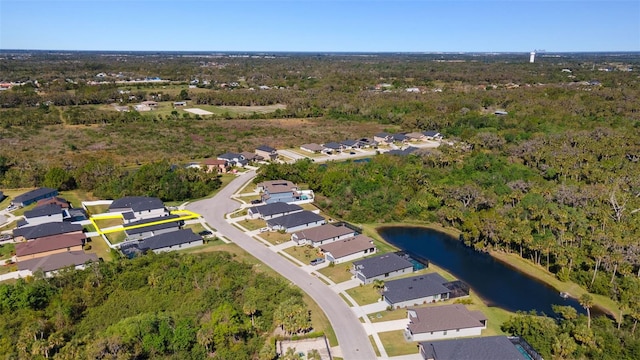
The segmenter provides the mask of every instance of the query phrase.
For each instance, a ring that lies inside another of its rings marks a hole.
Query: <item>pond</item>
[[[478,252],[466,246],[459,240],[447,234],[430,229],[415,227],[386,227],[378,229],[380,234],[386,241],[412,256],[421,259],[425,259],[449,272],[457,278],[464,282],[490,306],[495,306],[511,311],[527,311],[534,310],[538,312],[553,316],[552,304],[573,306],[579,313],[587,314],[577,300],[571,298],[565,299],[561,298],[558,291],[496,260],[486,253]],[[592,309],[592,314],[602,314],[596,309]]]

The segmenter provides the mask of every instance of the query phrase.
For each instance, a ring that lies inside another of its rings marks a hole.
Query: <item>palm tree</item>
[[[385,287],[385,284],[383,280],[377,279],[373,281],[373,289],[377,290],[377,292],[381,295]]]
[[[590,328],[591,321],[590,310],[593,305],[593,298],[590,294],[586,293],[579,298],[579,302],[582,307],[587,311],[588,321],[588,328]]]

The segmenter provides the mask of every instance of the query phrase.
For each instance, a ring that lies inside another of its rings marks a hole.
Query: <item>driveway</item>
[[[362,325],[348,306],[335,292],[328,290],[325,284],[298,267],[225,221],[224,215],[238,208],[240,204],[231,199],[231,195],[256,175],[254,170],[238,176],[215,196],[211,198],[188,204],[187,209],[201,214],[210,225],[216,228],[218,232],[232,241],[259,260],[275,270],[313,298],[327,316],[336,334],[343,357],[345,360],[375,359],[376,357],[366,333]]]

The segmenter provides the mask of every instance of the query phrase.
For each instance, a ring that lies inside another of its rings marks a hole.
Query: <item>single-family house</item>
[[[395,142],[399,142],[404,143],[409,141],[409,139],[405,134],[401,133],[397,133],[392,135],[393,140],[391,141]]]
[[[19,270],[28,270],[33,273],[39,270],[42,270],[46,276],[52,276],[57,271],[64,268],[71,267],[78,269],[84,269],[86,263],[91,262],[98,261],[98,258],[96,254],[88,253],[81,251],[69,251],[23,261],[17,263]]]
[[[343,149],[349,150],[352,149],[357,149],[361,147],[360,141],[358,140],[345,140],[340,142],[340,145],[342,145]]]
[[[375,147],[379,144],[372,138],[362,138],[358,140],[359,143],[361,148],[364,148]]]
[[[206,167],[206,171],[208,172],[227,173],[228,165],[228,164],[227,160],[221,159],[208,158],[202,161],[202,165]]]
[[[331,224],[326,224],[324,225],[315,227],[294,232],[291,236],[291,240],[300,245],[308,244],[316,247],[336,241],[341,240],[355,236],[356,232],[348,227],[343,225],[339,226],[335,226]]]
[[[152,109],[154,109],[158,107],[158,103],[155,101],[144,101],[140,104],[147,106]]]
[[[139,196],[128,196],[113,201],[109,207],[109,212],[114,212],[125,213],[129,212],[133,213],[133,217],[136,219],[143,219],[154,218],[168,215],[168,212],[160,198]]]
[[[311,153],[319,153],[323,151],[324,149],[324,147],[318,144],[314,143],[310,143],[308,144],[304,144],[300,146],[300,149]]]
[[[187,102],[185,101],[176,101],[178,102],[173,102],[173,106],[176,107],[183,107],[187,106]]]
[[[70,251],[82,251],[86,238],[84,234],[80,233],[81,234],[61,234],[24,242],[20,242],[15,245],[16,257],[16,261],[19,262],[31,259],[38,258],[58,253]]]
[[[243,167],[248,164],[248,162],[246,158],[242,155],[238,153],[227,152],[218,156],[217,159],[222,160],[226,160],[230,166],[234,166]]]
[[[439,132],[432,130],[428,131],[425,131],[424,134],[427,140],[442,140],[443,137]]]
[[[50,198],[58,195],[58,191],[55,189],[43,187],[45,188],[41,188],[35,189],[15,197],[12,202],[13,205],[24,207],[36,202],[39,200],[44,199]]]
[[[388,144],[393,142],[393,135],[389,133],[385,132],[381,132],[374,135],[374,141],[380,144]]]
[[[422,141],[426,140],[426,136],[423,133],[419,132],[412,132],[405,134],[409,141]]]
[[[265,159],[261,156],[256,154],[256,153],[245,151],[244,151],[240,153],[249,163],[252,162],[264,160]]]
[[[148,249],[156,253],[188,248],[203,245],[203,240],[202,236],[196,234],[189,229],[182,229],[160,234],[146,238],[140,242],[138,246],[142,249]]]
[[[71,206],[70,202],[63,198],[61,197],[55,196],[50,198],[38,200],[36,203],[36,207],[38,207],[50,204],[55,204],[59,205],[62,209],[67,209],[71,207]]]
[[[353,262],[352,273],[365,284],[369,284],[378,279],[384,280],[405,274],[411,273],[415,270],[413,264],[405,258],[395,253],[389,253]]]
[[[266,145],[262,145],[258,147],[255,150],[256,155],[261,156],[263,159],[272,161],[276,159],[278,155],[277,151],[276,149]]]
[[[395,149],[385,152],[385,154],[401,156],[406,156],[411,154],[417,150],[418,150],[418,148],[410,146],[406,147],[408,148],[402,149]]]
[[[175,220],[180,216],[176,215],[170,215],[156,218],[147,218],[127,223],[125,226],[125,232],[129,240],[139,239],[143,239],[162,234],[178,230],[183,225],[183,221]]]
[[[329,143],[322,144],[323,148],[322,152],[329,154],[341,152],[344,148],[342,145],[336,142],[329,142]]]
[[[282,230],[288,233],[296,232],[297,231],[322,225],[326,222],[323,217],[310,211],[304,210],[303,211],[279,217],[267,220],[267,227],[272,231]]]
[[[337,264],[346,262],[367,256],[373,254],[377,251],[372,239],[364,235],[360,234],[354,237],[350,237],[346,239],[336,241],[320,246],[321,251],[324,253],[326,262]]]
[[[408,309],[407,314],[409,322],[407,326],[406,333],[407,337],[413,341],[422,341],[473,336],[480,336],[483,329],[486,329],[487,323],[487,318],[481,311],[469,311],[463,304],[452,304],[448,305]]]
[[[298,205],[294,204],[290,204],[283,202],[276,202],[249,208],[246,213],[252,218],[260,218],[264,220],[267,220],[303,211],[303,208]]]
[[[257,184],[257,191],[261,193],[261,200],[265,203],[284,202],[288,203],[312,199],[313,197],[312,192],[303,192],[299,190],[298,186],[291,182],[286,180],[272,180],[270,181],[265,181]]]
[[[395,308],[401,307],[414,306],[431,302],[449,299],[450,290],[442,284],[449,282],[437,273],[431,273],[385,282],[385,287],[383,293],[383,299],[391,306]]]
[[[526,341],[520,338],[509,338],[505,336],[491,336],[487,337],[481,337],[419,342],[419,352],[424,360],[519,360],[542,359],[537,353],[525,355],[514,344]],[[526,347],[520,346],[525,352],[534,351],[530,345]]]
[[[37,225],[19,228],[13,230],[14,241],[31,240],[61,234],[83,234],[83,228],[81,225],[68,222],[51,222]]]
[[[46,223],[55,222],[63,222],[63,210],[59,205],[55,204],[49,204],[42,206],[33,208],[33,209],[24,212],[25,219],[17,224],[20,227],[30,226],[34,226]]]

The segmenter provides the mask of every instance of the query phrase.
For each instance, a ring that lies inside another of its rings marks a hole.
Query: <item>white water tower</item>
[[[534,63],[535,59],[535,55],[536,53],[537,52],[534,51],[530,52],[530,57],[529,61],[530,63]]]

